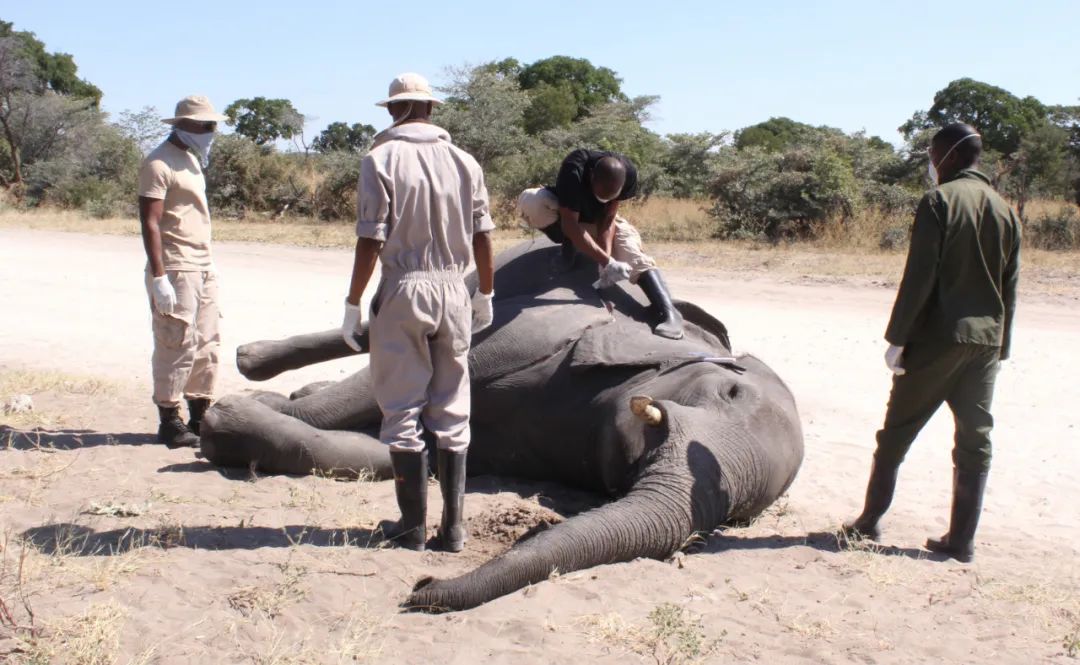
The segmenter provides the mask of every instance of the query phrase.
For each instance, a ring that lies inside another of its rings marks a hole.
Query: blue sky
[[[1080,104],[1080,46],[1074,31],[1080,23],[1080,3],[1075,0],[987,1],[965,5],[942,2],[765,2],[590,2],[586,0],[530,3],[419,0],[415,2],[223,2],[204,4],[116,1],[87,2],[38,0],[5,3],[0,18],[39,35],[49,50],[73,53],[83,76],[104,90],[104,109],[114,112],[151,105],[168,112],[180,97],[196,92],[207,94],[220,109],[238,97],[286,97],[307,116],[310,136],[332,121],[365,122],[381,128],[389,123],[384,111],[373,106],[397,72],[418,70],[437,84],[447,67],[514,56],[524,63],[557,54],[581,57],[619,72],[626,93],[660,95],[652,128],[659,133],[733,130],[775,116],[873,133],[895,143],[901,140],[895,129],[916,110],[930,106],[934,92],[964,75],[1051,103]]]

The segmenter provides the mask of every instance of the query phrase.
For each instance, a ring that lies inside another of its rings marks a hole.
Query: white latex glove
[[[903,375],[907,372],[902,366],[902,358],[904,347],[900,346],[890,345],[885,354],[885,362],[889,370],[898,376]]]
[[[361,307],[358,305],[352,305],[346,301],[344,318],[341,328],[342,336],[346,344],[357,353],[362,351],[361,347],[355,339],[355,335],[361,333]]]
[[[477,290],[472,297],[472,306],[473,316],[472,331],[474,334],[483,330],[490,326],[493,321],[493,301],[494,291],[488,294],[484,294]]]
[[[611,286],[621,281],[629,279],[632,269],[628,263],[610,259],[608,263],[600,269],[600,278],[595,286],[601,288]]]
[[[168,279],[167,274],[162,276],[153,278],[151,285],[152,296],[155,308],[160,315],[169,315],[173,314],[177,301],[177,297],[174,287]]]

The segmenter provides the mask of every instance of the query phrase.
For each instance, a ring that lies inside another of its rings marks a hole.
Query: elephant
[[[470,475],[490,475],[548,481],[609,496],[613,500],[519,541],[510,550],[456,579],[419,581],[402,606],[425,611],[463,611],[560,573],[644,557],[665,559],[684,546],[693,535],[757,516],[784,492],[795,478],[803,458],[803,436],[794,397],[783,381],[763,362],[749,353],[733,357],[727,329],[721,322],[691,302],[676,303],[687,324],[681,341],[657,337],[650,329],[656,314],[625,284],[596,289],[596,267],[552,270],[559,249],[541,237],[500,252],[496,262],[494,325],[475,335],[469,357],[472,392]],[[224,397],[205,415],[201,439],[202,455],[219,466],[255,466],[267,473],[318,473],[392,477],[388,449],[377,439],[380,416],[367,369],[336,383],[309,386],[288,397],[269,393]],[[336,330],[244,345],[238,351],[238,365],[244,376],[261,381],[287,370],[353,353]],[[363,352],[368,349],[367,331],[357,337]]]

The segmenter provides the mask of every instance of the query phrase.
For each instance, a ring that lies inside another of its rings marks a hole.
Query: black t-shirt
[[[591,174],[597,162],[606,157],[615,157],[625,166],[626,176],[624,185],[616,200],[623,201],[635,197],[637,193],[637,170],[628,158],[618,153],[578,149],[569,154],[564,160],[560,168],[555,185],[547,188],[555,193],[561,206],[579,213],[579,221],[583,223],[598,223],[603,217],[606,206],[594,197],[591,185]]]

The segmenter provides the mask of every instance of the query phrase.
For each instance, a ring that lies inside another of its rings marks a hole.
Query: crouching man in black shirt
[[[625,279],[640,286],[658,313],[654,334],[676,340],[683,336],[683,319],[673,304],[670,294],[654,260],[644,252],[640,234],[627,220],[618,215],[619,202],[633,198],[637,193],[637,170],[628,158],[617,153],[577,149],[564,159],[554,186],[526,189],[518,198],[518,212],[532,225],[564,248],[563,259],[572,260],[574,247],[600,265],[600,286],[608,286]]]

